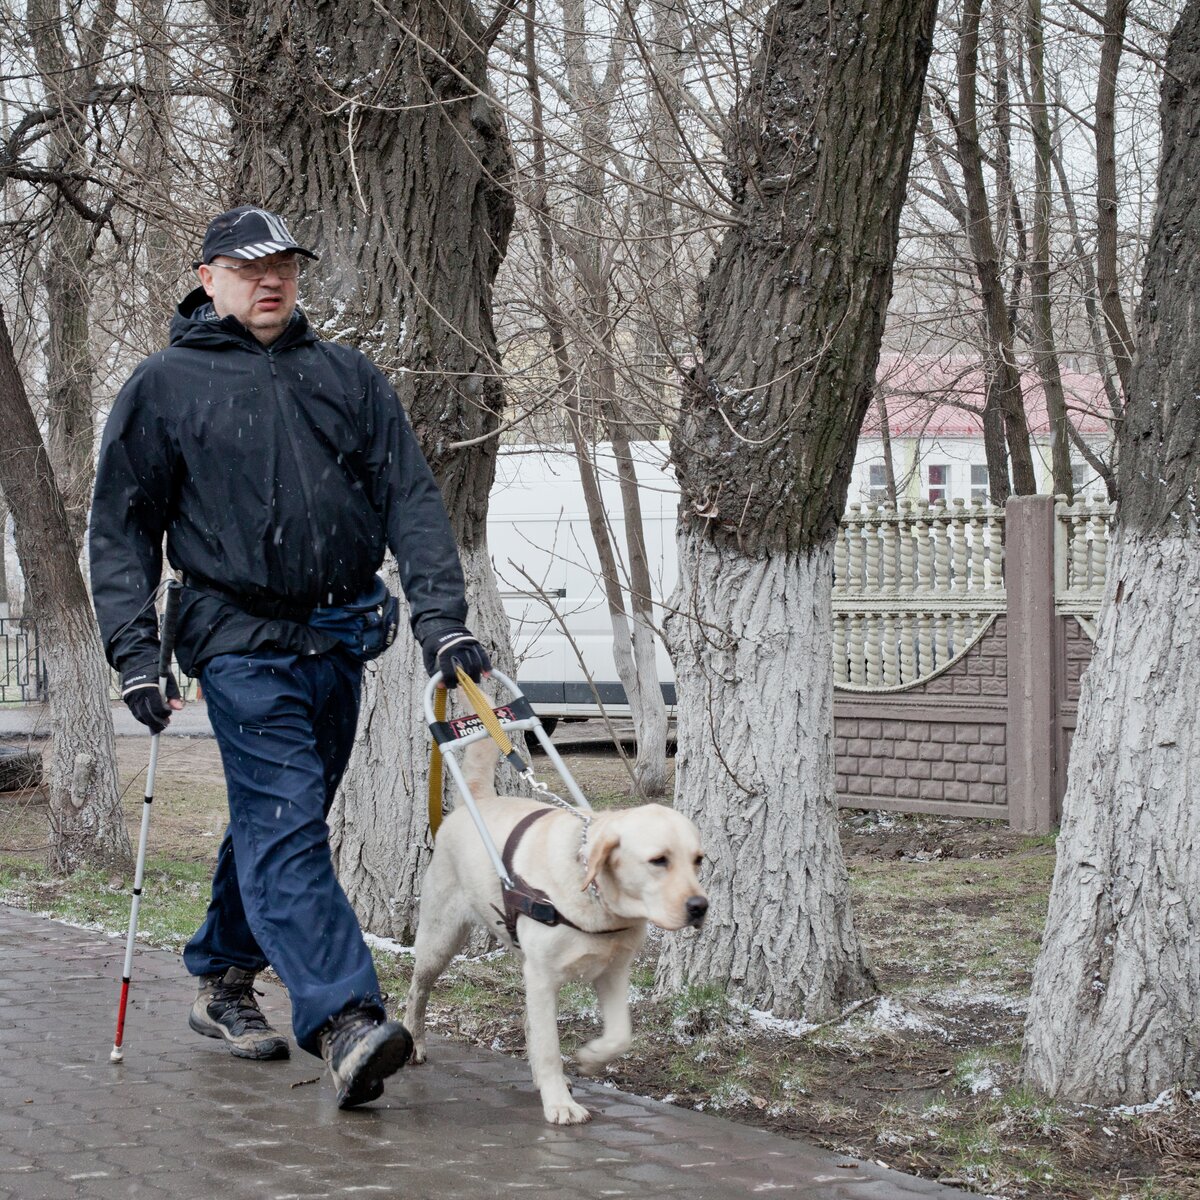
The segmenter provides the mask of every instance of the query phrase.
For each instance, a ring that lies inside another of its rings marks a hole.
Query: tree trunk
[[[888,409],[884,395],[880,392],[875,399],[880,425],[882,454],[888,503],[893,507],[897,505],[898,495]]]
[[[95,463],[94,365],[90,343],[92,228],[60,195],[55,197],[42,272],[47,308],[46,362],[48,451],[66,510],[71,539],[77,556],[81,551],[94,479]],[[79,49],[78,62],[68,53],[60,0],[31,0],[28,17],[29,31],[43,85],[63,112],[48,141],[52,167],[65,172],[85,170],[90,166],[86,146],[88,131],[85,96],[93,87],[116,14],[115,0],[105,0],[97,6],[90,28],[77,23],[73,29]]]
[[[1106,339],[1097,302],[1098,290],[1093,261],[1083,240],[1077,210],[1060,154],[1056,151],[1052,156],[1071,232],[1076,261],[1082,276],[1082,296],[1094,355],[1113,419],[1119,421],[1124,407],[1124,394],[1119,395],[1110,365]],[[1117,483],[1113,459],[1107,461],[1082,438],[1069,424],[1068,430],[1081,455],[1104,482],[1107,499],[1111,502],[1117,501]]]
[[[1095,126],[1097,181],[1097,221],[1096,274],[1101,307],[1105,320],[1109,343],[1124,396],[1128,400],[1133,369],[1132,357],[1133,347],[1118,284],[1118,211],[1115,136],[1115,113],[1118,78],[1129,0],[1107,0],[1103,20],[1104,32],[1097,85]]]
[[[488,90],[482,22],[469,2],[407,4],[392,11],[369,2],[293,6],[280,0],[219,5],[221,19],[235,33],[234,146],[241,148],[235,201],[254,200],[294,215],[293,229],[323,257],[306,278],[303,301],[322,334],[357,345],[392,376],[423,450],[438,479],[463,558],[472,626],[502,669],[511,670],[508,627],[486,550],[486,521],[503,395],[491,311],[492,285],[507,244],[514,208],[507,186],[511,159],[502,117]],[[414,929],[416,889],[425,862],[424,809],[429,742],[419,701],[426,677],[414,647],[405,639],[380,660],[365,691],[359,738],[331,825],[339,878],[369,929],[406,939]]]
[[[1044,37],[1040,0],[1028,0],[1026,23],[1031,93],[1030,117],[1035,149],[1035,186],[1032,257],[1030,267],[1033,348],[1050,420],[1053,492],[1073,500],[1074,488],[1071,466],[1067,410],[1052,322],[1050,250],[1051,194],[1051,131],[1047,105],[1044,62]]]
[[[9,580],[7,562],[7,528],[9,513],[9,506],[0,489],[0,604],[8,606],[10,601],[9,590]],[[10,609],[6,615],[13,615]]]
[[[0,311],[0,442],[7,450],[0,458],[0,486],[13,512],[18,553],[37,613],[43,657],[48,675],[52,745],[49,784],[52,869],[67,874],[86,862],[124,867],[130,858],[130,846],[119,801],[115,743],[109,697],[109,676],[93,611],[71,538],[66,510],[48,465],[48,456],[29,405],[3,316]]]
[[[659,990],[677,989],[685,980],[721,983],[738,998],[784,1015],[822,1019],[875,987],[850,916],[848,883],[838,841],[832,754],[832,545],[846,497],[860,426],[872,398],[908,169],[935,13],[933,0],[842,1],[829,7],[784,0],[771,11],[747,92],[729,122],[725,154],[736,212],[701,295],[700,362],[685,392],[671,450],[681,487],[678,587],[667,626],[675,655],[678,697],[677,807],[698,822],[709,858],[710,925],[701,936],[668,939],[659,970]]]
[[[666,749],[668,717],[659,677],[656,652],[658,641],[655,625],[653,586],[646,547],[641,499],[630,443],[617,432],[620,426],[614,425],[612,442],[621,493],[629,570],[630,630],[634,692],[629,694],[638,748],[634,769],[636,787],[647,797],[661,797],[667,788],[667,758]]]
[[[1200,216],[1193,183],[1200,169],[1200,145],[1192,134],[1200,100],[1200,0],[1190,0],[1168,48],[1162,98],[1163,159],[1138,321],[1138,350],[1119,443],[1121,504],[1093,661],[1084,678],[1045,934],[1035,973],[1021,1066],[1027,1083],[1059,1098],[1104,1105],[1145,1102],[1177,1084],[1192,1086],[1200,1069],[1200,942],[1200,846],[1195,838],[1200,737],[1193,699],[1200,687],[1200,411],[1194,388],[1200,368]]]
[[[673,368],[677,367],[682,345],[684,290],[679,287],[676,196],[680,193],[684,175],[678,111],[678,93],[684,86],[684,6],[682,0],[651,0],[647,8],[652,24],[648,43],[635,23],[633,31],[649,82],[645,121],[640,138],[646,164],[641,176],[641,194],[633,204],[637,239],[632,249],[637,270],[639,316],[636,331],[636,387],[641,398],[631,416],[629,438],[655,441],[669,422],[668,379]]]
[[[976,98],[980,9],[982,0],[965,0],[959,50],[959,117],[956,127],[958,157],[963,172],[970,246],[978,281],[988,347],[986,366],[988,396],[986,405],[998,407],[1002,414],[1011,464],[1011,480],[1016,494],[1031,494],[1037,491],[1029,434],[1013,347],[1012,330],[1002,284],[988,201],[983,178]],[[1007,499],[1008,468],[997,478],[998,463],[989,455],[992,501],[998,504]]]

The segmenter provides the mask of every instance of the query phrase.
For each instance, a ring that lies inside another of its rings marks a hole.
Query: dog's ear
[[[586,871],[581,891],[586,890],[595,880],[598,874],[606,865],[613,852],[619,844],[620,836],[612,821],[605,821],[598,830],[593,829],[588,835],[588,851]]]

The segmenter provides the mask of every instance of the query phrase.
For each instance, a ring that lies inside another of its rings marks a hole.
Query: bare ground
[[[718,989],[697,988],[671,1001],[654,1002],[652,955],[636,971],[638,1042],[606,1077],[622,1089],[713,1112],[984,1194],[1006,1197],[1200,1200],[1200,1107],[1183,1092],[1142,1113],[1055,1105],[1021,1090],[1016,1071],[1027,995],[1053,866],[1053,840],[1024,838],[995,823],[846,812],[842,819],[842,842],[853,886],[856,920],[879,981],[881,996],[841,1020],[815,1029],[776,1021],[730,1004]],[[207,871],[224,826],[224,787],[218,752],[211,738],[170,738],[163,741],[149,847],[158,874],[147,882],[150,936],[167,945],[179,944],[204,907]],[[114,878],[63,885],[35,869],[47,845],[47,808],[36,793],[0,794],[0,893],[10,901],[119,928],[127,911],[128,880]],[[523,1052],[520,981],[510,958],[493,954],[454,963],[436,993],[430,1021],[442,1031],[514,1053]],[[574,746],[563,754],[584,791],[599,805],[627,803],[628,775],[611,746]],[[118,749],[131,835],[139,821],[147,750],[145,738],[119,738]],[[593,1035],[595,1015],[590,991],[568,988],[561,1021],[565,1053]],[[407,985],[407,958],[380,953],[384,986],[398,999]],[[567,725],[555,739],[564,744],[582,731]],[[553,776],[540,758],[536,767],[553,787]]]

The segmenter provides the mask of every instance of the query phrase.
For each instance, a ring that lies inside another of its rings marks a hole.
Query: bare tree
[[[106,278],[94,261],[98,253],[120,247],[117,215],[130,222],[139,211],[139,163],[125,148],[124,132],[134,93],[128,26],[117,40],[117,5],[104,1],[85,12],[65,9],[55,0],[38,0],[20,11],[0,11],[5,34],[5,65],[17,67],[6,76],[0,169],[6,220],[0,228],[0,285],[20,336],[20,358],[6,327],[2,341],[4,446],[0,485],[12,509],[18,552],[48,674],[52,734],[50,782],[51,865],[68,872],[88,860],[119,864],[130,855],[120,807],[109,696],[110,680],[78,559],[92,477],[98,358],[114,358],[112,339],[98,356],[93,306],[97,281]],[[105,283],[107,305],[121,284]],[[38,411],[45,412],[46,438],[39,432]],[[127,302],[136,307],[138,290],[131,285]]]
[[[1084,679],[1048,917],[1036,968],[1022,1061],[1025,1082],[1060,1098],[1099,1104],[1147,1102],[1166,1089],[1194,1082],[1200,1061],[1195,1031],[1200,1020],[1200,950],[1194,934],[1200,918],[1200,849],[1197,845],[1195,776],[1200,758],[1200,733],[1192,701],[1200,684],[1200,411],[1195,392],[1200,366],[1200,222],[1194,183],[1200,168],[1194,118],[1200,104],[1200,2],[1190,0],[1170,41],[1162,92],[1162,154],[1159,195],[1137,322],[1137,346],[1120,443],[1120,505],[1093,662]]]
[[[1033,352],[1046,400],[1051,429],[1053,493],[1073,499],[1074,487],[1071,468],[1067,410],[1052,319],[1051,272],[1051,164],[1052,147],[1046,83],[1044,33],[1041,0],[1027,0],[1025,28],[1031,87],[1030,116],[1034,143],[1035,173],[1030,278]]]
[[[49,455],[65,502],[71,536],[77,553],[81,549],[94,476],[95,417],[90,317],[92,278],[90,264],[99,222],[85,219],[60,188],[48,194],[51,204],[42,277],[47,309],[47,418]],[[47,165],[66,176],[86,174],[88,163],[88,98],[94,93],[116,15],[116,0],[101,0],[89,24],[66,19],[61,0],[30,0],[26,21],[44,91],[58,113],[49,124]],[[81,179],[73,185],[76,200],[94,205],[88,184]],[[77,49],[73,54],[67,43],[67,31],[74,33]]]
[[[107,697],[109,682],[95,619],[73,546],[67,510],[49,467],[49,458],[32,413],[4,319],[0,311],[0,442],[6,449],[0,456],[0,486],[13,512],[18,550],[43,634],[43,650],[53,702],[50,713],[53,740],[49,776],[52,868],[70,872],[86,861],[126,865],[131,849],[119,802],[114,735]]]
[[[785,1014],[824,1017],[874,988],[851,918],[848,882],[838,840],[832,757],[832,549],[862,421],[872,394],[914,132],[932,36],[935,5],[927,0],[821,6],[785,0],[771,10],[747,90],[729,121],[726,149],[735,213],[703,291],[699,362],[685,388],[671,451],[681,485],[679,581],[669,622],[679,697],[676,805],[697,821],[713,861],[709,881],[713,917],[702,939],[673,939],[660,962],[659,986],[674,990],[685,980],[720,981],[737,997]]]
[[[256,201],[296,215],[296,224],[322,255],[304,299],[312,321],[326,335],[358,345],[391,375],[423,450],[438,478],[464,562],[472,626],[502,666],[510,663],[508,628],[486,549],[486,519],[503,397],[491,313],[492,284],[506,247],[512,217],[508,136],[486,81],[486,49],[499,28],[487,29],[471,3],[418,3],[390,10],[367,0],[334,8],[298,8],[281,0],[253,0],[220,6],[234,79],[233,140],[238,162],[230,201]],[[359,737],[331,824],[335,858],[343,886],[367,928],[407,938],[415,927],[415,905],[428,847],[423,799],[429,746],[420,700],[427,678],[416,646],[406,637],[383,658],[365,686]]]
[[[1128,0],[1106,0],[1103,18],[1103,45],[1097,82],[1095,108],[1097,241],[1096,262],[1096,279],[1110,347],[1124,395],[1129,393],[1132,369],[1132,343],[1118,281],[1118,209],[1115,128],[1118,73],[1129,6]]]
[[[1012,469],[1012,484],[1016,494],[1031,494],[1037,489],[1018,369],[1014,356],[1012,320],[1002,287],[998,252],[992,229],[990,209],[983,176],[978,113],[976,104],[981,0],[964,0],[958,56],[958,113],[955,127],[958,157],[963,176],[969,239],[978,281],[987,338],[988,399],[985,408],[985,436],[989,414],[997,411],[1002,420]],[[1007,498],[1008,465],[1002,465],[994,439],[988,439],[988,461],[993,503],[1003,503]]]
[[[552,214],[546,163],[546,123],[536,56],[534,4],[528,4],[525,20],[525,63],[530,105],[532,198],[539,248],[539,294],[557,374],[558,394],[576,456],[612,630],[615,667],[631,709],[637,745],[633,787],[645,796],[662,796],[667,786],[666,748],[667,712],[657,672],[654,600],[631,437],[647,419],[637,417],[638,397],[624,401],[617,359],[618,325],[612,302],[616,258],[623,241],[607,237],[606,178],[615,157],[612,109],[623,78],[632,32],[629,9],[623,12],[601,80],[596,81],[589,51],[583,4],[570,0],[564,6],[565,68],[573,117],[578,122],[580,143],[573,174],[573,213],[567,230]],[[598,436],[611,442],[621,496],[625,546],[617,546],[604,506],[593,444]],[[568,317],[556,269],[558,263],[569,265],[576,298],[573,321]],[[646,325],[653,317],[642,311],[642,353],[651,354]],[[645,240],[659,245],[661,238],[652,233]]]

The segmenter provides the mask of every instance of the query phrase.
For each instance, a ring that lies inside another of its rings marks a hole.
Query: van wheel
[[[540,720],[543,728],[547,736],[551,738],[559,722],[559,717],[541,717]]]

